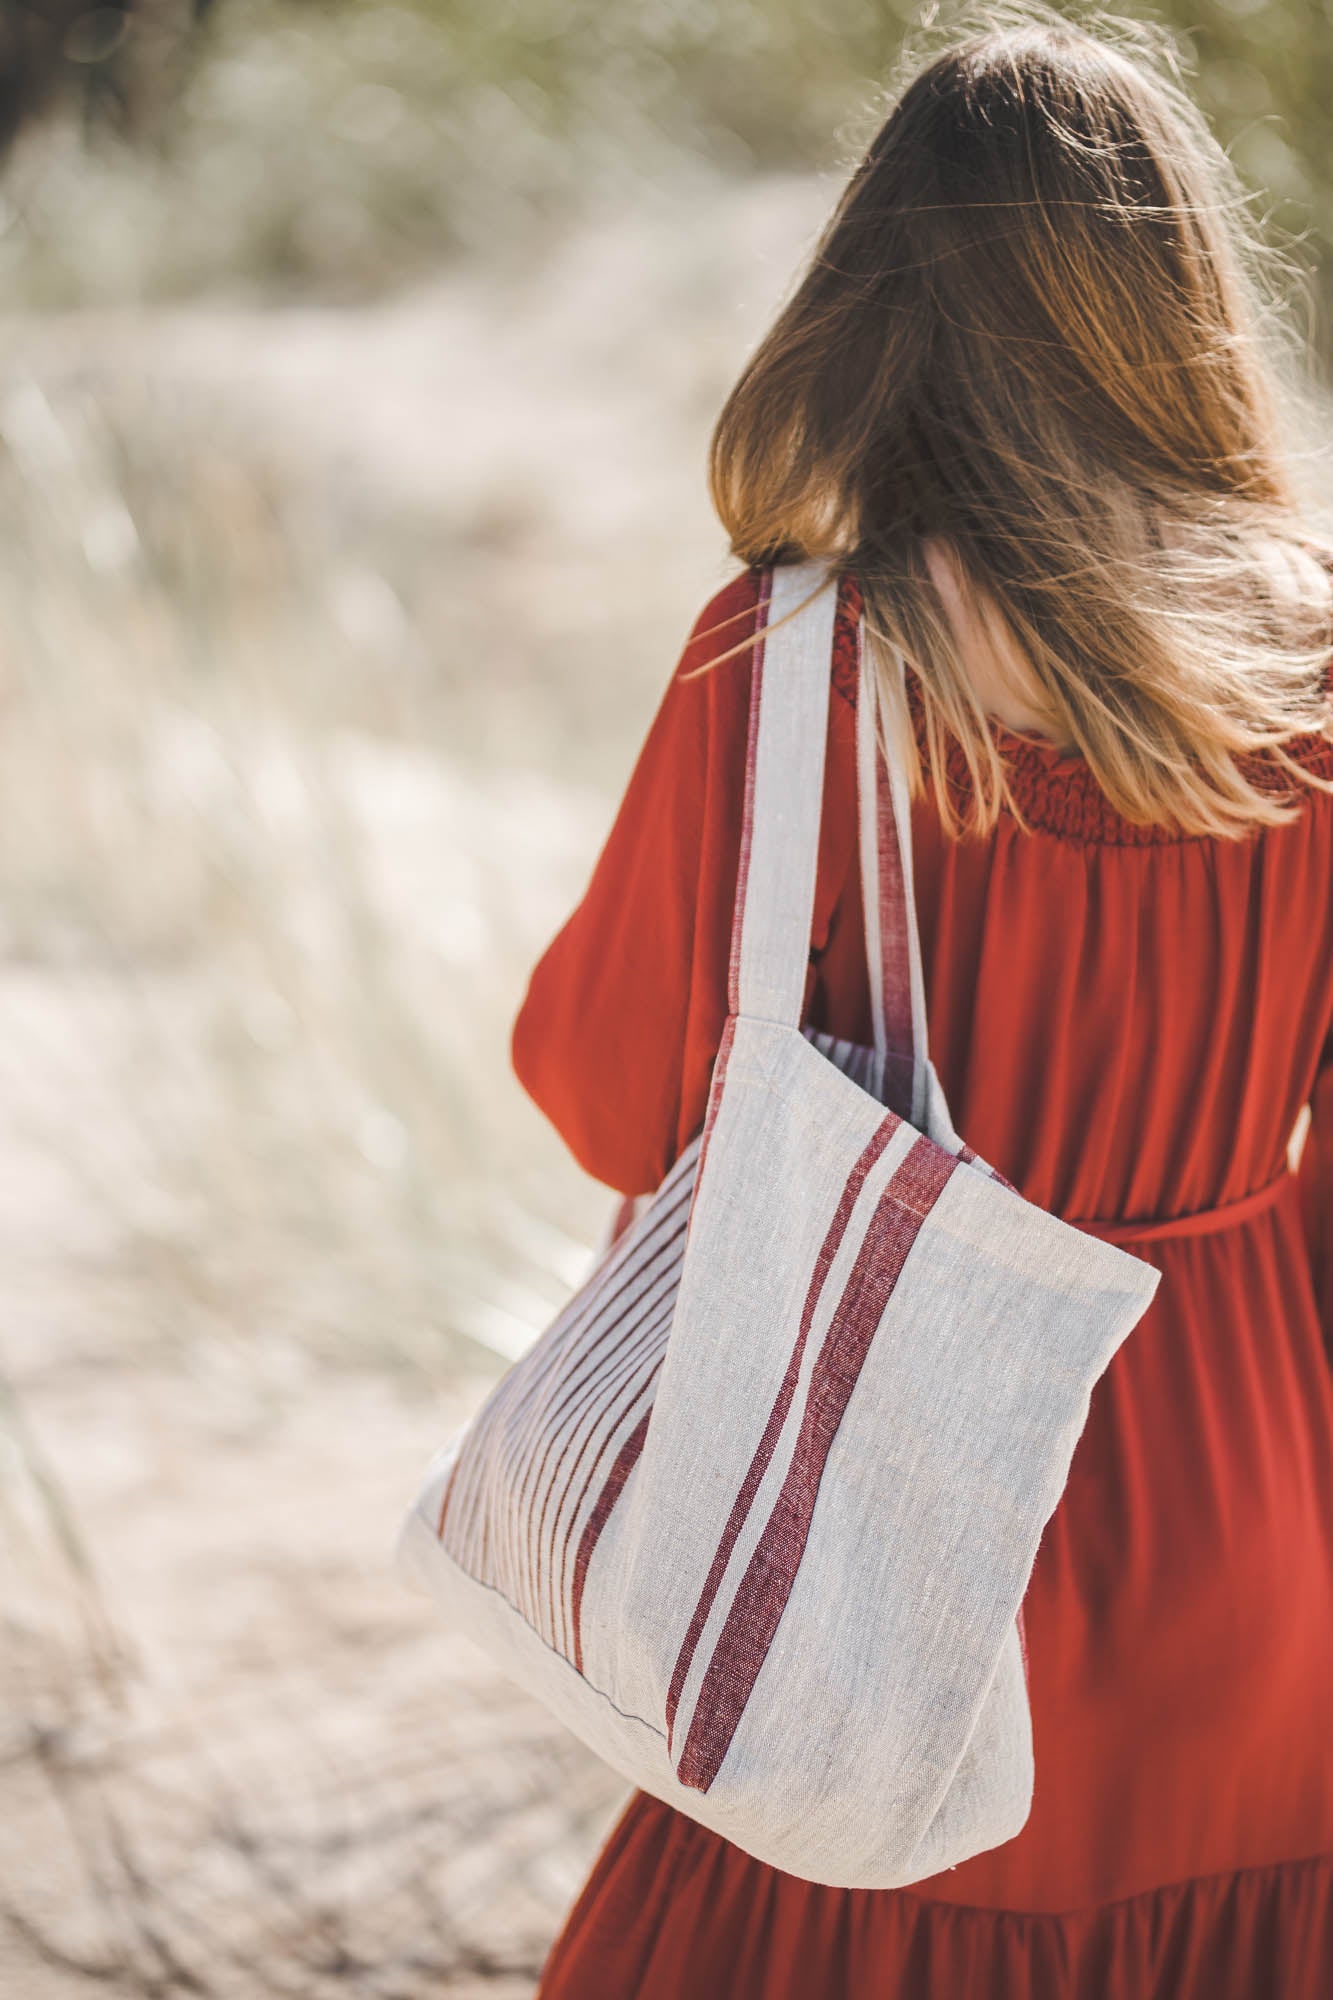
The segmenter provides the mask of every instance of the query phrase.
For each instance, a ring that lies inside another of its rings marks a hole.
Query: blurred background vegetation
[[[430,1453],[566,1296],[608,1212],[509,1076],[507,1033],[530,964],[577,894],[688,624],[730,569],[703,490],[704,447],[717,407],[874,126],[910,10],[873,0],[0,0],[0,1255],[0,1994],[59,2000],[88,1992],[393,1999],[531,1993],[538,1961],[624,1790],[390,1578],[388,1544]],[[1333,0],[1184,0],[1169,16],[1261,211],[1326,302],[1333,276]]]
[[[39,304],[174,297],[220,286],[368,297],[463,254],[531,255],[549,231],[591,201],[624,201],[673,173],[738,175],[837,165],[866,134],[904,32],[921,10],[902,0],[398,0],[390,6],[355,0],[6,0],[0,32],[0,137],[28,128],[9,165],[2,269],[10,298]],[[1178,0],[1148,14],[1175,28],[1214,126],[1281,229],[1311,234],[1317,251],[1333,236],[1333,7],[1328,0]]]

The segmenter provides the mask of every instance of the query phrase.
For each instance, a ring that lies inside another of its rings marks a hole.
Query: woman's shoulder
[[[750,565],[731,578],[708,599],[696,618],[675,674],[680,681],[730,668],[729,679],[748,688],[757,651],[751,643],[759,626],[768,570],[762,565]],[[859,671],[860,622],[863,608],[860,587],[853,570],[841,570],[837,576],[838,602],[835,617],[832,668],[833,687],[849,706],[855,709]]]
[[[731,679],[748,679],[752,650],[750,643],[756,633],[765,573],[760,567],[747,567],[728,580],[706,601],[693,623],[674,674],[677,681],[687,681],[732,667]]]

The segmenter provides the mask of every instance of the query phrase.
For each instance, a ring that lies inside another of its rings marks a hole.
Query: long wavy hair
[[[930,777],[946,827],[985,834],[1004,805],[1023,819],[927,554],[933,544],[1000,654],[1022,659],[1029,691],[1053,738],[1073,742],[1115,808],[1130,821],[1232,837],[1291,816],[1299,782],[1333,790],[1284,747],[1297,737],[1333,735],[1325,675],[1333,642],[1329,536],[1305,517],[1284,438],[1300,371],[1259,226],[1227,158],[1181,83],[1177,51],[1163,31],[1099,15],[1075,22],[1023,1],[987,7],[978,30],[957,29],[905,87],[848,183],[789,299],[731,391],[711,439],[709,486],[735,556],[748,565],[821,558],[852,569],[861,585],[885,728],[896,730],[917,795],[926,779],[889,664],[900,651],[920,679]],[[946,780],[947,737],[961,742],[971,780],[961,816]]]

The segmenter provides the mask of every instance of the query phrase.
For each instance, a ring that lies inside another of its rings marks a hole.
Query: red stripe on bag
[[[539,1589],[544,1591],[549,1614],[548,1636],[554,1646],[563,1650],[558,1624],[564,1622],[563,1594],[566,1562],[557,1560],[557,1546],[562,1518],[566,1520],[566,1546],[589,1488],[603,1463],[606,1451],[620,1424],[659,1373],[674,1306],[674,1284],[657,1299],[634,1331],[634,1338],[611,1372],[598,1381],[589,1404],[592,1420],[575,1440],[577,1454],[557,1490],[555,1483],[549,1486],[539,1525],[535,1574]],[[583,1481],[571,1510],[570,1502],[580,1471],[586,1465]],[[551,1498],[555,1498],[549,1537],[546,1533],[545,1518]]]
[[[445,1531],[445,1524],[454,1485],[458,1470],[459,1459],[455,1459],[446,1479],[442,1494],[438,1515],[437,1538],[442,1538]]]
[[[692,1196],[692,1188],[682,1182],[667,1193],[669,1182],[664,1183],[631,1255],[616,1268],[596,1276],[556,1323],[566,1326],[566,1338],[560,1342],[551,1341],[545,1362],[538,1368],[526,1357],[523,1365],[528,1380],[522,1396],[505,1403],[505,1424],[512,1435],[517,1421],[526,1411],[538,1431],[542,1424],[541,1401],[565,1366],[570,1351],[576,1351],[581,1365],[592,1359],[606,1340],[615,1340],[624,1317],[632,1307],[635,1288],[644,1286],[646,1270],[658,1259],[669,1230],[673,1236]]]
[[[553,1542],[551,1560],[552,1616],[551,1643],[568,1657],[573,1651],[574,1616],[571,1596],[567,1589],[570,1550],[579,1518],[589,1490],[604,1465],[604,1458],[598,1458],[590,1465],[582,1486],[568,1514],[568,1522],[560,1557],[557,1583]],[[611,1435],[638,1402],[653,1394],[662,1363],[671,1316],[670,1308],[658,1319],[655,1351],[646,1363],[642,1361],[632,1376],[629,1389],[616,1409]]]
[[[571,1607],[573,1632],[573,1666],[582,1674],[581,1608],[587,1571],[600,1534],[643,1448],[652,1409],[646,1412],[620,1448],[607,1480],[585,1528],[576,1558]]]
[[[640,1358],[646,1329],[651,1340],[663,1298],[671,1296],[678,1282],[679,1260],[673,1237],[659,1250],[651,1276],[646,1276],[595,1357],[580,1354],[578,1366],[562,1382],[540,1411],[547,1441],[529,1491],[524,1496],[526,1525],[521,1553],[534,1623],[548,1565],[544,1558],[543,1536],[553,1496],[558,1510],[584,1456],[590,1435],[584,1426],[591,1411],[594,1427],[628,1366]],[[572,1447],[578,1454],[567,1476],[564,1469]]]
[[[561,1340],[551,1340],[549,1354],[539,1366],[534,1355],[526,1364],[527,1384],[521,1397],[499,1404],[492,1437],[484,1432],[486,1449],[473,1452],[471,1476],[483,1503],[496,1467],[508,1483],[509,1501],[506,1511],[509,1545],[503,1571],[488,1575],[522,1608],[528,1601],[530,1583],[535,1587],[530,1545],[536,1509],[541,1505],[546,1458],[559,1437],[550,1428],[568,1388],[596,1372],[639,1322],[635,1317],[650,1289],[678,1269],[690,1190],[687,1186],[672,1192],[657,1215],[651,1212],[634,1254],[622,1268],[610,1270],[584,1299]],[[546,1450],[541,1449],[542,1434],[547,1433]]]
[[[880,1122],[849,1176],[817,1257],[788,1366],[756,1451],[735,1499],[698,1602],[693,1613],[672,1674],[665,1709],[669,1750],[677,1707],[702,1632],[736,1542],[750,1512],[756,1492],[773,1455],[795,1393],[808,1334],[829,1271],[866,1178],[902,1121],[892,1112]]]
[[[881,989],[886,1049],[885,1100],[910,1118],[916,1054],[912,1010],[909,933],[910,919],[902,854],[893,807],[891,784],[882,746],[875,744],[877,857],[879,882],[878,909],[880,939]]]
[[[960,1161],[976,1164],[983,1169],[998,1183],[1016,1193],[1018,1188],[990,1163],[982,1159],[970,1145],[963,1143],[957,1156]]]
[[[707,1792],[721,1766],[785,1609],[805,1548],[818,1489],[832,1443],[912,1244],[957,1162],[924,1137],[919,1137],[881,1194],[814,1370],[801,1428],[783,1486],[735,1596],[703,1680],[677,1770],[680,1783]]]

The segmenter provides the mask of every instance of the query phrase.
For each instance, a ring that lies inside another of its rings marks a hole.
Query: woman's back
[[[1065,1495],[1045,1535],[1024,1609],[1038,1772],[1033,1813],[1019,1838],[901,1896],[846,1891],[867,1951],[864,1990],[891,1989],[926,1924],[942,1993],[970,1990],[965,1925],[981,1910],[1039,1914],[1057,1927],[1049,1947],[1142,1964],[1148,1994],[1148,1946],[1189,1884],[1184,1924],[1217,1949],[1207,1898],[1230,1897],[1228,1963],[1199,1960],[1200,1992],[1257,1994],[1286,1901],[1310,1894],[1304,1863],[1333,1853],[1333,1746],[1326,1725],[1327,1660],[1333,1656],[1333,1387],[1327,1362],[1333,1303],[1316,1295],[1333,1180],[1333,795],[1310,790],[1296,819],[1238,840],[1133,825],[1111,808],[1084,762],[993,723],[1027,830],[1007,811],[984,837],[949,835],[928,788],[913,802],[915,868],[932,1054],[961,1135],[1035,1202],[1111,1235],[1164,1273],[1155,1301],[1098,1386]],[[748,570],[706,606],[660,709],[585,900],[538,967],[514,1034],[518,1073],[593,1172],[628,1193],[651,1188],[702,1121],[709,1073],[725,1021],[731,906],[741,831],[751,656],[745,649],[695,674],[754,629],[759,577]],[[848,574],[840,598],[807,1018],[812,1026],[864,1042],[870,1033],[854,797],[859,591]],[[649,1912],[681,1840],[691,1846],[698,1917],[672,1903],[683,1938],[708,1932],[708,1900],[738,1909],[772,1890],[763,1866],[639,1794],[618,1887]],[[1299,1177],[1287,1170],[1289,1140],[1323,1066],[1325,1101]],[[1273,1979],[1273,1992],[1316,1992],[1314,1964]],[[1313,738],[1291,748],[1333,776],[1333,744]],[[924,751],[924,709],[909,671],[909,707]],[[736,1994],[776,1991],[737,1973]],[[966,788],[962,758],[950,758],[950,783]],[[1289,1949],[1314,1950],[1306,1921]],[[563,1948],[579,1964],[577,1922]]]
[[[1070,1217],[1165,1218],[1235,1202],[1264,1187],[1282,1170],[1299,1110],[1308,1101],[1333,1015],[1333,797],[1311,789],[1298,819],[1237,841],[1132,825],[1109,806],[1084,759],[1023,738],[995,724],[1030,837],[1005,813],[986,839],[953,840],[925,796],[913,805],[917,885],[934,1057],[949,1096],[973,1144],[1037,1201]],[[1333,740],[1311,738],[1299,748],[1305,765],[1333,778]],[[908,676],[919,742],[926,749],[915,676]],[[953,782],[967,782],[958,759]]]

